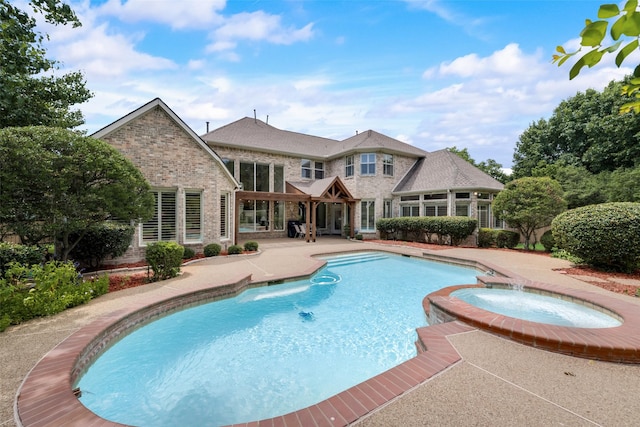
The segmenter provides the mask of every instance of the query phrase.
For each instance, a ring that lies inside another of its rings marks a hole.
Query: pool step
[[[356,254],[348,255],[337,257],[335,257],[327,261],[327,267],[336,267],[350,265],[354,264],[380,260],[386,259],[389,257],[385,254],[373,253],[360,253]]]

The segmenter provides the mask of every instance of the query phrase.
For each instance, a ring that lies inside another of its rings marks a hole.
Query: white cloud
[[[235,48],[238,41],[246,40],[253,41],[264,41],[275,44],[288,45],[298,42],[309,40],[313,35],[313,24],[310,23],[301,28],[287,27],[283,26],[281,17],[277,15],[268,14],[262,11],[255,12],[247,12],[234,15],[229,18],[211,34],[213,41],[207,48],[208,51],[218,51]]]
[[[165,24],[175,29],[206,28],[221,21],[218,12],[224,9],[226,5],[226,0],[202,0],[192,1],[176,0],[172,1],[118,0],[110,0],[98,8],[101,14],[114,16],[124,22],[137,22],[144,21]]]

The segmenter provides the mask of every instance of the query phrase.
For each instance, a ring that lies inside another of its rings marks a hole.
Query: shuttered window
[[[202,241],[202,196],[201,192],[189,191],[185,193],[185,241]]]
[[[148,221],[142,224],[142,239],[143,243],[159,241],[176,241],[176,192],[174,191],[154,191],[155,204],[153,217]]]
[[[222,194],[220,197],[220,238],[228,238],[229,233],[228,232],[228,194]]]

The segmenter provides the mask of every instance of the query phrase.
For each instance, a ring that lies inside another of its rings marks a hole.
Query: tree
[[[531,177],[519,179],[509,182],[493,201],[492,208],[498,219],[503,219],[511,227],[518,229],[525,239],[525,249],[529,249],[531,238],[536,229],[550,225],[554,217],[566,209],[566,203],[562,197],[562,189],[558,182],[546,177],[536,178]]]
[[[108,220],[132,221],[147,220],[152,216],[154,199],[147,182],[139,170],[127,159],[107,143],[72,131],[59,128],[34,127],[0,129],[0,224],[5,224],[20,236],[24,243],[34,244],[48,238],[55,241],[57,257],[64,260],[90,227]],[[71,235],[77,236],[70,240]]]
[[[591,89],[562,101],[554,111],[552,117],[547,120],[542,119],[532,124],[520,137],[517,143],[513,158],[513,174],[515,178],[532,176],[534,169],[559,162],[568,165],[582,167],[595,174],[604,171],[611,171],[621,168],[634,167],[640,159],[640,115],[630,114],[619,114],[620,107],[631,98],[620,95],[621,88],[630,79],[626,78],[623,82],[612,82],[601,92]]]
[[[447,148],[447,150],[457,155],[471,164],[502,183],[506,183],[509,179],[509,175],[505,174],[502,168],[502,164],[493,159],[488,159],[477,164],[474,159],[470,155],[467,148],[459,149],[455,146]]]
[[[16,126],[41,125],[68,128],[73,128],[85,122],[80,110],[71,110],[72,106],[87,101],[92,95],[85,87],[84,76],[79,72],[72,72],[56,77],[53,72],[58,66],[58,62],[45,58],[45,51],[42,45],[45,36],[35,31],[36,23],[34,18],[6,0],[0,0],[0,128]],[[31,0],[31,5],[35,13],[43,14],[47,22],[56,25],[70,24],[74,27],[81,26],[80,22],[70,7],[58,0]]]
[[[568,210],[583,206],[601,203],[608,201],[608,189],[611,173],[609,172],[603,172],[599,174],[593,174],[588,171],[584,167],[565,164],[561,161],[550,165],[541,166],[534,169],[532,175],[535,177],[549,177],[557,181],[563,190],[563,198],[567,203]]]
[[[568,53],[562,46],[557,46],[556,52],[553,56],[553,62],[561,66],[569,59],[581,53],[583,48],[589,49],[574,64],[569,73],[570,79],[575,78],[585,66],[592,67],[599,63],[604,55],[616,52],[615,64],[620,67],[625,60],[630,54],[639,49],[640,25],[640,13],[637,0],[628,0],[621,11],[617,4],[604,4],[599,7],[598,16],[599,20],[593,21],[587,18],[585,26],[580,34],[581,40],[581,46],[577,51]],[[636,97],[631,101],[626,103],[619,109],[623,113],[631,111],[640,112],[640,64],[634,69],[633,78],[623,88],[622,94]],[[608,32],[614,42],[608,45],[602,45]]]

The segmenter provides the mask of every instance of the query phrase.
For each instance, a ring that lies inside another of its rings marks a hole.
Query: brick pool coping
[[[577,331],[513,319],[487,312],[464,303],[448,294],[461,286],[446,288],[427,296],[423,302],[426,313],[433,313],[434,301],[441,313],[447,313],[449,322],[418,328],[417,356],[387,371],[312,406],[276,418],[240,424],[236,426],[346,426],[421,384],[462,360],[458,352],[448,341],[447,336],[481,329],[533,346],[563,353],[585,357],[596,355],[599,360],[620,361],[627,363],[640,363],[640,314],[635,306],[607,296],[581,291],[569,291],[559,286],[536,284],[543,291],[570,295],[616,313],[625,321],[620,327],[601,330],[593,329]],[[255,286],[248,276],[234,283],[178,291],[170,297],[159,296],[103,316],[71,335],[43,357],[25,378],[17,394],[15,404],[15,421],[20,426],[122,426],[101,418],[82,405],[72,390],[73,384],[83,371],[100,353],[120,336],[143,324],[177,309],[235,295],[248,287]],[[480,282],[498,284],[512,282],[514,276],[493,266],[472,261],[422,254],[427,258],[474,267],[503,277],[479,277]]]

